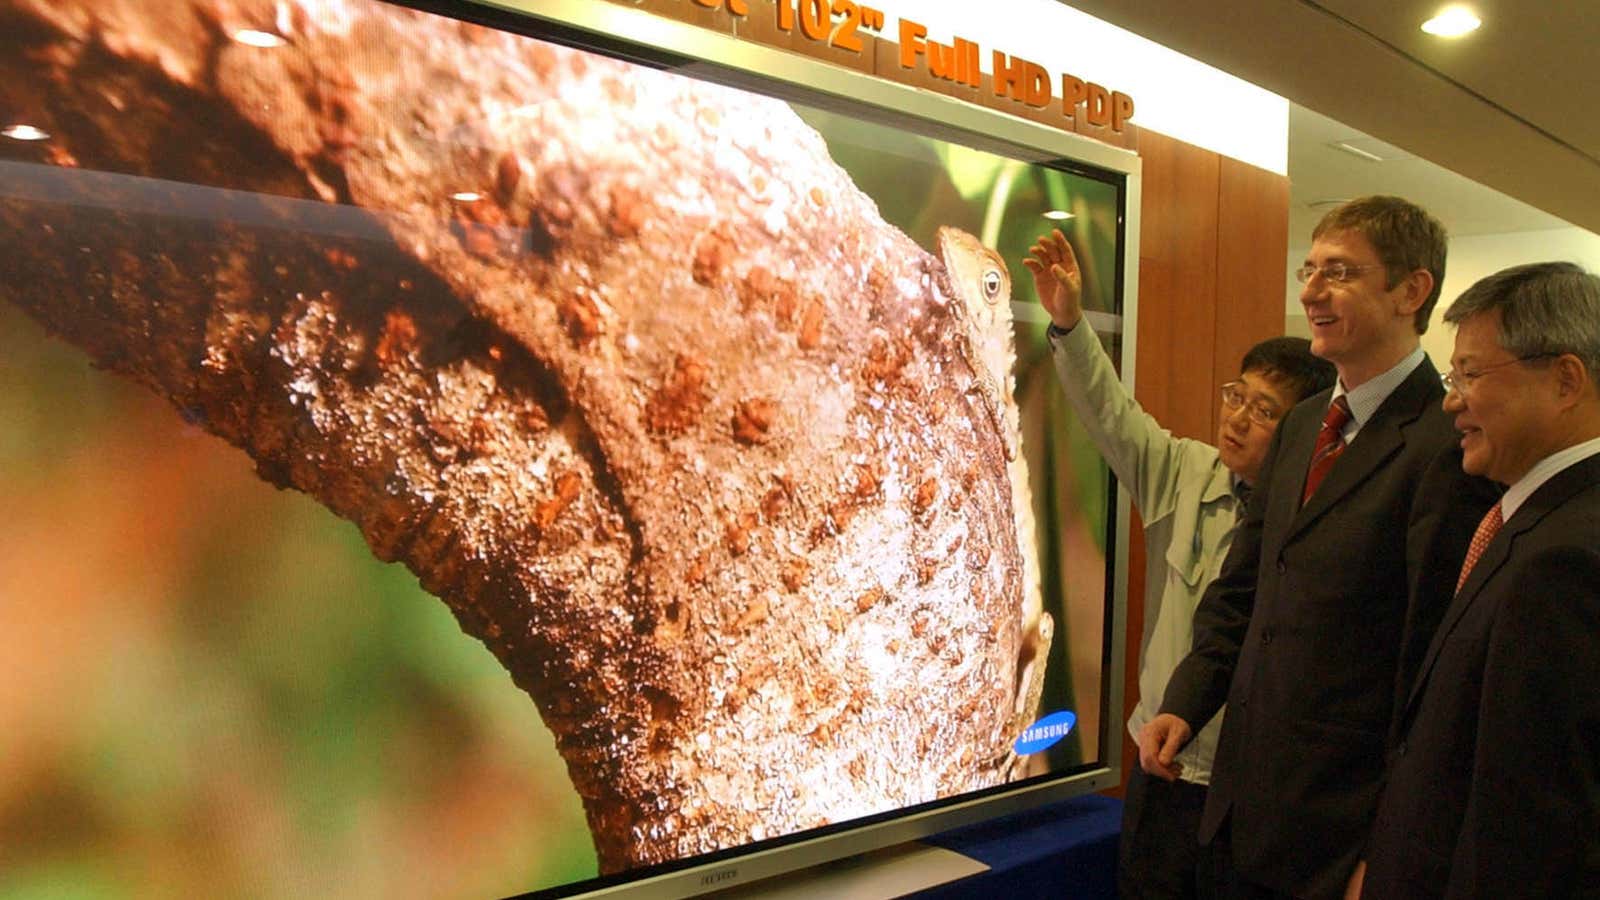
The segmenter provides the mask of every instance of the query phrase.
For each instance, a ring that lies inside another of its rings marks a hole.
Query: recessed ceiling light
[[[232,36],[235,41],[253,47],[270,49],[284,45],[286,42],[284,38],[277,34],[253,29],[241,29],[234,32]]]
[[[1380,162],[1384,161],[1384,157],[1373,153],[1345,141],[1336,141],[1331,144],[1332,147],[1366,160],[1374,162]]]
[[[15,124],[0,130],[0,134],[12,139],[22,141],[39,141],[48,139],[50,135],[46,132],[34,126],[26,124]]]
[[[481,199],[481,193],[470,191],[463,191],[451,194],[451,199],[461,202],[474,202]]]
[[[1075,214],[1061,210],[1051,210],[1042,214],[1044,218],[1058,221],[1073,218]]]
[[[1421,25],[1422,31],[1436,36],[1448,38],[1459,37],[1475,30],[1481,25],[1481,21],[1469,8],[1462,6],[1449,6]]]

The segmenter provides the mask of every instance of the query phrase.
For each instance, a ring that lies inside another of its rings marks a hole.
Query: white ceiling
[[[1600,234],[1600,6],[1589,0],[1472,0],[1484,27],[1466,37],[1449,42],[1420,32],[1420,24],[1446,4],[1437,0],[1070,0],[1069,5],[1205,62],[1290,99],[1291,236],[1306,235],[1320,214],[1314,201],[1382,192],[1405,195],[1439,215],[1454,236],[1558,228],[1569,223]],[[1357,146],[1387,155],[1398,147],[1415,158],[1376,163],[1328,145],[1353,138]]]
[[[1290,179],[1289,235],[1292,243],[1309,244],[1312,228],[1334,202],[1366,194],[1392,194],[1408,197],[1440,218],[1452,236],[1528,231],[1568,227],[1568,223],[1534,207],[1296,104],[1291,104],[1289,118],[1288,174]],[[1382,157],[1382,161],[1369,159],[1338,145]]]

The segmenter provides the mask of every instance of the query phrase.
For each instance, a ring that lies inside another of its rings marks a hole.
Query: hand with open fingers
[[[1141,766],[1146,773],[1170,782],[1175,781],[1181,774],[1184,766],[1175,760],[1178,753],[1192,737],[1192,729],[1186,721],[1171,713],[1161,713],[1144,725],[1139,734],[1139,753]]]
[[[1082,275],[1072,247],[1059,229],[1053,229],[1050,233],[1040,236],[1030,250],[1023,263],[1033,275],[1036,291],[1043,307],[1058,327],[1068,329],[1076,325],[1081,316]]]

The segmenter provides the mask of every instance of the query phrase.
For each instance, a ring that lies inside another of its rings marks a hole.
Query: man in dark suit
[[[1364,896],[1376,898],[1600,898],[1600,279],[1566,262],[1509,268],[1475,283],[1444,316],[1458,327],[1445,407],[1461,433],[1464,469],[1510,486],[1479,527],[1443,619],[1399,714],[1399,731],[1368,849]]]
[[[1283,421],[1227,561],[1196,612],[1194,647],[1171,678],[1160,712],[1140,733],[1140,765],[1153,776],[1173,778],[1173,758],[1195,730],[1226,702],[1225,716],[1200,834],[1212,860],[1214,890],[1219,896],[1336,898],[1343,894],[1366,840],[1376,803],[1398,683],[1420,653],[1406,650],[1405,633],[1424,633],[1434,617],[1408,609],[1408,598],[1440,573],[1458,571],[1472,525],[1495,498],[1490,486],[1461,474],[1455,433],[1442,409],[1440,375],[1419,347],[1443,277],[1446,238],[1442,226],[1424,211],[1397,197],[1367,197],[1341,204],[1318,224],[1300,277],[1314,353],[1334,363],[1340,378],[1334,388],[1300,403]]]

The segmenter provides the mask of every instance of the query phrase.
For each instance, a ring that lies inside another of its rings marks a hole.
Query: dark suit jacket
[[[1542,484],[1502,527],[1449,607],[1423,661],[1421,674],[1401,711],[1399,735],[1370,841],[1365,896],[1375,898],[1600,898],[1600,457],[1589,457]]]
[[[1196,609],[1194,649],[1173,674],[1161,708],[1195,725],[1228,702],[1200,836],[1207,843],[1229,816],[1234,866],[1244,878],[1302,897],[1338,897],[1360,853],[1373,817],[1403,660],[1420,660],[1420,651],[1405,652],[1407,632],[1420,644],[1439,612],[1411,609],[1407,599],[1428,581],[1458,571],[1471,531],[1499,492],[1460,473],[1458,436],[1440,407],[1443,391],[1437,371],[1426,359],[1365,423],[1305,507],[1299,504],[1309,460],[1332,391],[1311,397],[1288,414],[1273,441],[1256,491],[1221,573]]]

